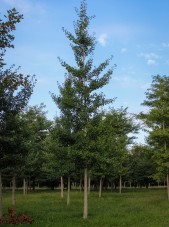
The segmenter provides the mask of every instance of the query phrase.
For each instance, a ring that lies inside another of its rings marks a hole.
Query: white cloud
[[[12,7],[16,7],[15,8],[23,13],[26,13],[31,10],[32,6],[31,6],[30,2],[29,2],[26,0],[3,0],[4,2],[8,4]]]
[[[105,46],[106,46],[108,38],[108,35],[105,33],[104,33],[100,34],[100,36],[98,38],[98,43],[99,41],[100,45],[104,47]]]
[[[125,48],[121,48],[121,53],[124,53],[128,51],[127,48],[123,47]]]
[[[34,11],[36,11],[36,13],[41,14],[45,12],[45,6],[44,8],[43,4],[36,2],[31,3],[30,1],[26,0],[1,0],[6,3],[12,7],[16,8],[18,10],[22,13],[24,14]]]
[[[150,65],[156,65],[157,63],[157,59],[161,58],[157,55],[153,53],[140,53],[139,56],[144,58],[145,59],[147,64]]]
[[[162,43],[162,46],[165,48],[169,48],[169,43]]]

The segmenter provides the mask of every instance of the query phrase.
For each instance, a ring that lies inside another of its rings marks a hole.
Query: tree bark
[[[88,180],[88,194],[90,194],[91,186],[91,180],[89,175]]]
[[[64,185],[63,181],[63,177],[61,175],[61,198],[63,198]]]
[[[88,189],[87,185],[88,175],[88,170],[86,166],[84,169],[84,203],[83,218],[86,219],[87,219],[88,215]]]
[[[26,192],[26,179],[24,177],[23,182],[23,193],[25,196]]]
[[[67,205],[71,204],[70,203],[70,176],[68,176],[68,181],[67,194]]]
[[[119,192],[121,195],[122,187],[122,178],[120,174],[119,183]]]
[[[101,198],[102,194],[102,177],[100,177],[99,192],[99,198]]]
[[[2,208],[2,176],[0,172],[0,217],[1,219],[3,215]]]
[[[80,184],[79,187],[81,193],[82,190],[82,179],[80,177]]]
[[[16,204],[16,197],[15,193],[16,187],[16,179],[14,175],[12,178],[12,205],[15,206]]]
[[[167,173],[167,195],[169,201],[169,173]]]

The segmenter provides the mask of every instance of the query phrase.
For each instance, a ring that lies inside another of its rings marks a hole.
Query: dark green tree
[[[127,113],[127,108],[123,109],[124,108],[116,109],[112,108],[110,111],[105,114],[105,116],[101,122],[100,126],[99,147],[101,150],[102,155],[107,163],[106,168],[104,166],[104,175],[107,175],[115,179],[119,179],[120,192],[121,192],[122,178],[126,175],[128,170],[127,166],[128,154],[128,146],[133,143],[134,137],[135,139],[134,133],[137,133],[138,129],[138,126],[134,121],[133,117],[129,115],[128,111]]]
[[[144,122],[149,129],[150,127],[149,133],[148,142],[154,149],[158,151],[158,155],[156,155],[157,159],[157,162],[161,168],[160,169],[165,172],[165,173],[167,177],[167,186],[168,200],[169,198],[169,110],[169,78],[168,76],[164,76],[156,75],[158,76],[153,76],[151,87],[147,90],[146,95],[146,99],[143,103],[142,105],[147,106],[149,109],[147,113],[140,113],[139,118],[141,118]]]
[[[7,11],[7,15],[4,16],[4,18],[0,19],[0,167],[1,165],[0,172],[0,217],[2,217],[2,191],[1,174],[4,165],[9,166],[8,161],[11,155],[13,155],[16,149],[12,149],[12,145],[16,144],[12,142],[12,135],[15,137],[14,133],[17,128],[14,128],[15,122],[12,126],[11,122],[16,120],[17,116],[23,109],[27,104],[32,93],[35,82],[34,77],[26,76],[22,75],[19,71],[12,66],[8,68],[4,62],[4,58],[7,48],[14,48],[12,41],[14,40],[14,36],[12,32],[16,29],[16,24],[20,22],[24,17],[14,9]]]
[[[139,185],[140,187],[145,186],[147,189],[149,186],[149,184],[151,184],[155,182],[153,178],[154,173],[155,175],[157,164],[155,163],[154,156],[154,151],[149,147],[145,145],[134,145],[130,151],[129,156],[129,164],[128,162],[129,168],[129,178],[131,182],[135,187]]]
[[[34,106],[27,108],[27,110],[21,114],[21,117],[26,127],[25,131],[27,132],[27,139],[25,143],[25,146],[27,151],[27,155],[24,161],[24,167],[22,170],[22,175],[23,177],[28,179],[31,181],[33,190],[35,190],[35,181],[41,176],[42,172],[42,167],[45,161],[45,148],[44,150],[45,145],[45,141],[49,134],[52,126],[52,122],[51,121],[47,119],[45,109],[44,111],[45,106],[42,102],[39,106]]]
[[[76,9],[77,14],[78,18],[76,22],[74,22],[74,34],[70,33],[70,32],[63,28],[63,30],[67,38],[70,40],[72,49],[74,54],[76,65],[75,67],[71,66],[63,60],[59,58],[61,65],[65,68],[67,72],[64,84],[59,86],[60,94],[59,96],[52,95],[54,100],[60,109],[62,117],[67,118],[70,126],[70,132],[75,134],[75,140],[74,147],[72,151],[77,162],[82,164],[81,165],[84,169],[84,207],[83,218],[86,219],[88,215],[88,210],[87,187],[87,183],[88,169],[90,168],[91,160],[94,156],[90,148],[88,141],[88,126],[92,118],[97,115],[100,110],[101,112],[101,107],[111,102],[111,100],[105,99],[104,93],[97,93],[98,89],[100,89],[108,83],[113,72],[113,68],[110,68],[105,74],[104,72],[105,68],[109,65],[111,59],[108,59],[102,63],[97,67],[93,67],[93,54],[95,47],[95,39],[94,35],[89,35],[89,28],[90,22],[93,17],[89,17],[87,14],[87,5],[85,0],[83,0],[80,6],[80,10]]]

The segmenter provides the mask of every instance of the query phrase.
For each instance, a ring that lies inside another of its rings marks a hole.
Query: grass
[[[71,192],[71,203],[68,207],[66,204],[66,191],[62,200],[60,197],[60,191],[47,191],[47,190],[32,192],[25,196],[21,192],[17,192],[17,204],[15,208],[18,213],[25,213],[34,219],[34,223],[30,226],[35,227],[74,227],[127,227],[169,227],[169,203],[167,200],[166,189],[138,189],[134,190],[130,189],[131,190],[125,190],[123,194],[108,192],[104,192],[102,198],[98,198],[98,192],[91,192],[89,196],[89,217],[87,220],[83,220],[82,216],[83,206],[83,193],[76,191]],[[8,207],[11,207],[11,191],[6,191],[3,195],[3,207],[4,213],[6,216]]]

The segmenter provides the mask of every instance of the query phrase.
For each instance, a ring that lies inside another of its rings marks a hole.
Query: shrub
[[[0,219],[0,224],[32,224],[33,221],[32,218],[31,218],[27,215],[26,214],[22,214],[18,216],[17,217],[16,212],[14,208],[9,208],[8,211],[8,217],[6,218],[4,217]]]

